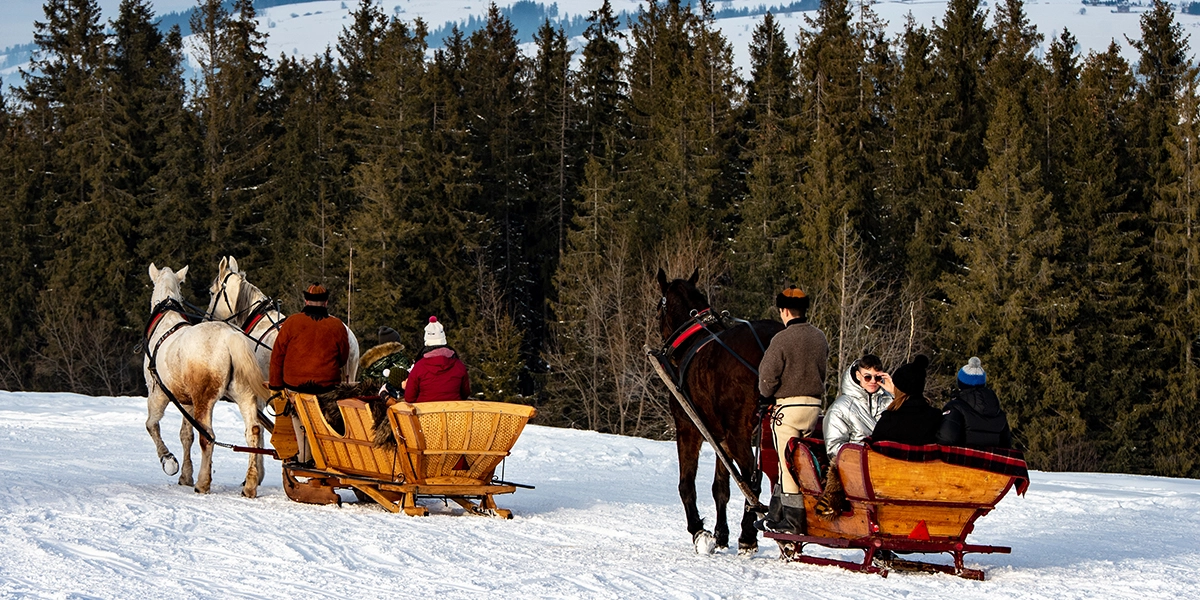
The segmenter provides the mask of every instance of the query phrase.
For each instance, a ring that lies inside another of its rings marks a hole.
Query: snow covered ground
[[[1195,598],[1200,581],[1200,481],[1121,475],[1034,472],[1027,497],[1008,496],[992,514],[980,520],[970,541],[1012,546],[1012,555],[970,555],[967,564],[985,569],[988,581],[974,582],[943,575],[895,573],[886,578],[827,567],[780,563],[775,546],[765,544],[755,558],[738,557],[732,550],[705,557],[693,553],[676,493],[674,444],[586,432],[529,426],[506,463],[506,479],[538,486],[497,499],[516,513],[512,521],[463,516],[436,503],[426,519],[394,515],[375,505],[312,506],[290,502],[281,490],[277,462],[268,459],[268,476],[256,500],[239,496],[246,455],[216,450],[213,493],[200,496],[162,473],[144,429],[144,398],[0,392],[0,596],[36,598],[478,598],[488,596],[528,598],[951,598],[956,600],[1046,598]],[[216,416],[217,438],[233,442],[240,433],[240,417],[225,403]],[[172,409],[164,421],[164,437],[177,455],[179,416]],[[702,493],[702,513],[712,515],[712,501]],[[704,473],[711,473],[712,455],[706,452]],[[708,490],[708,475],[698,488]]]

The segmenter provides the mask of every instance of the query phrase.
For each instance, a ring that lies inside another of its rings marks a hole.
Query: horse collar
[[[711,320],[710,315],[711,307],[695,312],[690,319],[690,325],[686,324],[676,331],[668,341],[671,351],[676,350],[695,334],[700,331],[706,329],[707,322]]]

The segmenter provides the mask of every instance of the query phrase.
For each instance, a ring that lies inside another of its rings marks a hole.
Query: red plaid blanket
[[[1024,495],[1029,485],[1029,476],[1027,466],[1021,451],[1016,449],[992,448],[985,450],[935,444],[915,446],[888,441],[874,442],[868,440],[870,448],[880,454],[894,459],[915,462],[926,462],[941,459],[944,463],[980,469],[1017,478],[1015,484],[1018,495]]]

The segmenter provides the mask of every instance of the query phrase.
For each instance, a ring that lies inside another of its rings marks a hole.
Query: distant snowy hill
[[[1139,18],[1144,0],[1135,0],[1129,12],[1118,12],[1115,6],[1085,5],[1078,0],[1031,0],[1025,4],[1030,19],[1045,37],[1042,50],[1065,27],[1078,39],[1081,53],[1105,49],[1113,39],[1122,46],[1126,58],[1134,63],[1138,57],[1125,38],[1140,39]],[[259,8],[261,30],[268,35],[268,54],[273,60],[282,54],[292,56],[315,56],[334,46],[358,0],[322,0]],[[27,61],[34,20],[44,18],[41,11],[42,0],[5,0],[0,8],[0,49],[9,48],[8,55],[0,55],[0,76],[7,85],[18,85],[17,68]],[[733,47],[736,61],[745,78],[749,73],[748,44],[765,8],[789,10],[798,6],[814,6],[817,0],[720,0],[714,5],[719,14],[749,13],[754,16],[726,16],[717,22]],[[434,32],[450,23],[466,24],[485,15],[489,3],[484,0],[382,0],[381,6],[385,13],[408,21],[421,16]],[[946,0],[882,0],[875,5],[876,12],[887,22],[890,33],[901,32],[907,15],[911,14],[917,23],[929,26],[943,18]],[[541,9],[557,23],[569,26],[600,6],[599,0],[560,0],[541,4]],[[161,17],[183,12],[196,5],[195,0],[154,0],[155,12]],[[791,38],[805,25],[802,10],[778,14]],[[1175,15],[1188,35],[1200,26],[1200,16],[1180,13]],[[614,11],[636,15],[640,0],[613,0]],[[98,0],[106,18],[114,18],[121,0]],[[533,24],[517,23],[523,37],[531,36]],[[437,36],[430,40],[431,47],[441,45]],[[514,3],[502,0],[496,4],[506,8]],[[583,41],[578,36],[572,40],[577,48]],[[261,4],[279,4],[282,0],[270,0]]]
[[[0,597],[129,599],[144,598],[760,598],[1010,600],[1019,598],[1176,600],[1195,597],[1200,585],[1200,481],[1124,475],[1033,472],[1026,497],[1009,496],[977,524],[970,541],[1012,546],[1011,555],[967,555],[967,565],[985,570],[987,582],[968,581],[945,575],[895,573],[886,578],[827,567],[780,563],[775,545],[765,542],[755,558],[738,557],[732,550],[698,557],[693,551],[676,491],[677,468],[673,443],[535,426],[528,427],[506,462],[505,479],[537,486],[496,500],[516,514],[511,522],[463,515],[430,501],[431,517],[417,518],[388,513],[376,505],[311,506],[290,502],[280,488],[279,463],[268,459],[268,476],[256,500],[239,496],[247,455],[216,450],[212,494],[199,496],[162,473],[144,426],[145,398],[0,392],[0,582]],[[242,426],[231,404],[222,403],[214,420],[218,439],[236,441]],[[708,492],[714,457],[705,449],[699,483],[701,512],[711,523],[713,508]],[[170,408],[162,428],[167,443],[178,456],[179,414]]]

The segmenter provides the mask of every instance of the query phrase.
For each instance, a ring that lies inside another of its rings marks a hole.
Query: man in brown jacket
[[[330,391],[341,381],[343,368],[350,354],[347,329],[339,319],[327,313],[328,290],[318,284],[312,284],[304,293],[305,305],[302,311],[287,318],[280,329],[272,349],[269,387],[274,390],[289,389],[305,393],[318,394]]]
[[[774,398],[775,409],[772,413],[774,440],[779,459],[779,486],[775,489],[768,514],[756,524],[760,529],[784,533],[803,534],[805,521],[803,500],[799,486],[787,468],[785,459],[787,444],[792,437],[807,437],[813,434],[821,409],[828,358],[828,343],[824,333],[806,321],[810,300],[801,289],[791,286],[777,296],[776,305],[786,328],[773,337],[759,366],[759,394],[766,398]]]
[[[330,391],[341,382],[342,372],[350,353],[347,329],[339,319],[327,314],[328,290],[319,284],[313,284],[304,291],[305,305],[301,312],[288,316],[281,327],[272,348],[269,385],[272,390],[281,390],[285,388],[303,393],[318,394]],[[296,460],[306,464],[311,458],[304,430],[298,418],[293,415],[292,420],[298,449]]]

